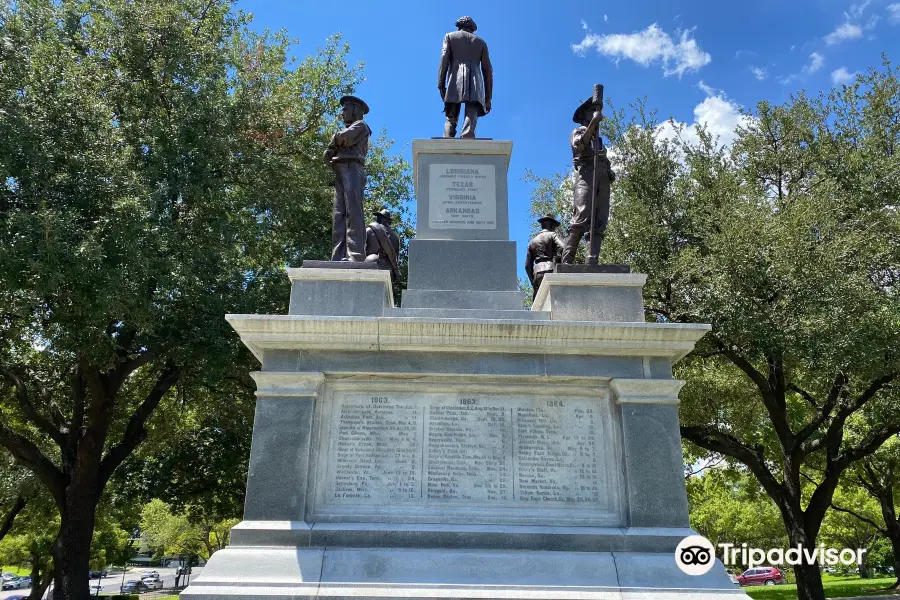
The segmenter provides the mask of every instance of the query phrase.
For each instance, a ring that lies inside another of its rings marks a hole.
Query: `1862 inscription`
[[[588,508],[609,509],[612,479],[609,462],[602,456],[609,443],[605,412],[598,398],[545,398],[534,396],[447,393],[383,392],[376,393],[348,390],[334,394],[328,424],[322,502],[329,506],[399,506],[446,507],[459,506],[539,508],[543,509]]]

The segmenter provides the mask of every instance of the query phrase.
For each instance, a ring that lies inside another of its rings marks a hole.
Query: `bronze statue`
[[[490,113],[493,82],[492,70],[486,42],[474,34],[477,28],[473,18],[464,16],[456,21],[457,31],[444,35],[439,71],[438,88],[444,104],[444,112],[447,118],[444,131],[444,138],[455,138],[461,105],[465,103],[465,118],[461,138],[474,138],[478,117]]]
[[[400,247],[398,235],[391,229],[392,215],[388,210],[384,209],[373,213],[377,221],[369,224],[366,230],[366,262],[376,262],[380,269],[390,269],[392,281],[400,277],[399,262],[399,255]]]
[[[553,271],[562,254],[564,242],[555,231],[561,224],[553,215],[546,215],[537,220],[543,229],[528,243],[526,258],[525,269],[533,288],[533,299],[535,298],[542,282],[545,273]]]
[[[598,133],[598,127],[602,118],[602,86],[597,85],[593,96],[581,104],[573,115],[573,120],[580,125],[571,134],[571,143],[575,176],[575,182],[573,204],[573,216],[569,226],[569,234],[562,256],[562,264],[573,264],[580,239],[589,231],[590,245],[587,263],[597,265],[598,256],[609,218],[610,196],[610,185],[615,179],[602,139]]]
[[[324,160],[335,172],[335,195],[333,208],[332,253],[331,260],[362,262],[365,258],[365,224],[363,212],[363,194],[366,183],[366,176],[364,167],[371,130],[363,120],[363,116],[369,112],[369,107],[364,101],[354,96],[343,96],[340,100],[345,128],[334,135],[324,154]]]

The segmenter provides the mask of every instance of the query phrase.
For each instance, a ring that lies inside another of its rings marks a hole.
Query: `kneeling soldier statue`
[[[533,288],[533,299],[536,297],[545,273],[553,271],[556,264],[560,259],[565,244],[555,231],[560,223],[553,215],[547,215],[540,218],[538,222],[543,229],[529,243],[527,249],[525,269]]]
[[[376,217],[376,222],[369,224],[366,233],[366,262],[376,262],[381,269],[390,269],[392,281],[400,277],[399,262],[399,252],[400,248],[398,235],[391,229],[392,215],[388,210],[383,209],[372,214]]]

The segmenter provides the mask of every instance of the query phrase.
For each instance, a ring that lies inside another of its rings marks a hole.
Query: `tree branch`
[[[15,396],[22,412],[27,419],[39,428],[39,430],[47,435],[58,445],[63,449],[65,446],[65,434],[48,419],[39,413],[30,400],[27,386],[22,379],[10,370],[0,367],[0,375],[14,386],[16,390]]]
[[[782,487],[766,466],[761,446],[753,449],[738,440],[732,436],[713,427],[703,426],[681,426],[681,433],[682,437],[701,447],[735,459],[747,466],[756,476],[769,495],[775,499],[782,495]]]
[[[24,509],[27,504],[27,499],[20,494],[16,499],[0,525],[0,540],[2,540],[9,532],[12,528],[16,516]]]
[[[887,530],[873,521],[849,509],[843,508],[838,506],[832,502],[831,504],[831,508],[838,512],[849,514],[861,521],[870,525],[882,534],[886,534]]]
[[[63,473],[47,458],[33,442],[11,430],[0,422],[0,444],[8,450],[18,462],[33,472],[47,486],[61,510],[65,503],[65,479]]]
[[[109,479],[114,471],[146,437],[147,433],[144,427],[146,422],[167,392],[179,381],[180,373],[177,367],[169,365],[165,368],[158,378],[153,388],[131,417],[127,425],[121,440],[110,448],[100,465],[99,478],[101,490]]]

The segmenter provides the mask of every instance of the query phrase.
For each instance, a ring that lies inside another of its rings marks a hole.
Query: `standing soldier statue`
[[[340,100],[345,128],[334,135],[324,154],[324,160],[335,172],[335,195],[333,208],[332,253],[331,260],[360,262],[365,260],[365,221],[363,211],[363,194],[366,182],[366,176],[364,167],[371,130],[363,120],[363,116],[369,112],[369,108],[364,101],[354,96],[344,96]]]
[[[465,15],[455,22],[459,31],[448,33],[444,36],[438,81],[438,88],[444,104],[444,112],[447,118],[444,131],[444,138],[455,138],[461,105],[465,103],[465,118],[461,138],[474,138],[478,117],[490,113],[493,82],[492,69],[486,43],[473,33],[478,29],[473,19]]]
[[[560,259],[563,249],[564,243],[555,230],[560,226],[560,222],[552,215],[546,215],[537,220],[543,229],[528,243],[526,258],[525,269],[533,288],[533,299],[536,297],[545,273],[553,271],[556,264]]]
[[[602,118],[603,85],[594,85],[594,95],[580,105],[573,115],[573,120],[580,125],[571,133],[571,143],[575,176],[573,207],[573,215],[569,228],[569,236],[566,242],[562,257],[562,264],[573,264],[579,243],[587,229],[590,233],[590,249],[588,255],[587,264],[597,265],[601,245],[609,219],[610,197],[610,185],[615,179],[615,175],[610,166],[606,151],[597,129]]]
[[[391,229],[392,215],[388,210],[384,209],[373,213],[377,221],[369,224],[366,231],[366,262],[376,262],[381,269],[390,269],[392,281],[400,277],[399,262],[399,253],[400,247],[398,235]]]

